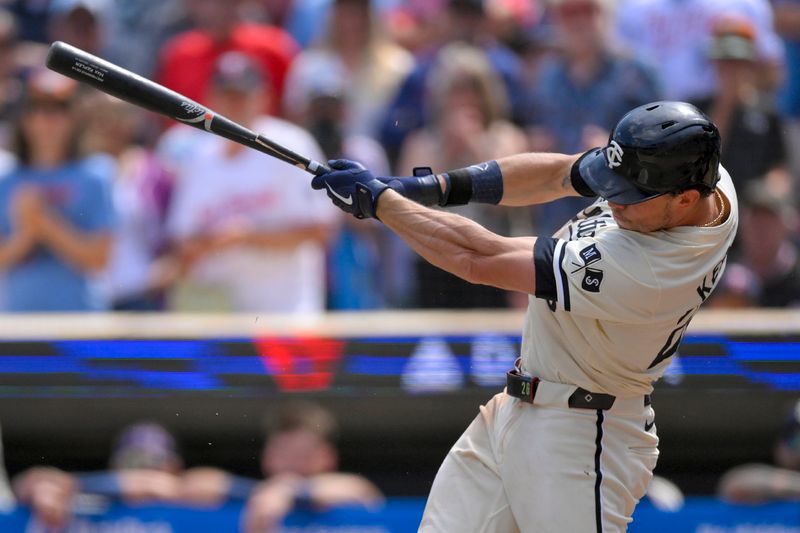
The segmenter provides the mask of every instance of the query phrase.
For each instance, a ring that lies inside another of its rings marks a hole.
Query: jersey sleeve
[[[660,289],[652,268],[635,242],[620,238],[586,238],[570,241],[554,238],[538,237],[534,249],[535,277],[536,281],[535,296],[548,301],[552,310],[560,310],[600,320],[623,321],[631,323],[644,322],[654,315],[660,299]]]

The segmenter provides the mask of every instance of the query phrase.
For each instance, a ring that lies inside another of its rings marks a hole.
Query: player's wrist
[[[358,203],[358,208],[357,218],[374,218],[379,220],[377,213],[378,201],[382,194],[391,189],[386,183],[376,178],[363,182],[356,183],[356,200]]]
[[[423,205],[432,206],[464,205],[471,202],[497,204],[501,201],[503,194],[503,179],[501,170],[497,161],[493,160],[464,168],[450,171],[437,175],[430,173],[426,175],[418,175],[415,168],[415,175],[411,177],[392,177],[378,178],[384,183],[403,196]]]
[[[380,181],[399,194],[422,205],[431,206],[442,205],[443,193],[438,177],[432,173],[424,176],[398,177],[392,177],[380,178]]]
[[[463,205],[471,202],[480,203],[498,204],[503,198],[503,177],[499,164],[494,160],[459,169],[448,171],[442,175],[445,185],[441,206],[454,205]]]

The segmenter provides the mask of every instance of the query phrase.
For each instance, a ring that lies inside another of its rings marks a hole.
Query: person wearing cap
[[[718,482],[717,489],[718,496],[725,500],[733,503],[756,504],[780,501],[797,501],[800,497],[800,401],[796,401],[787,411],[777,432],[772,451],[774,465],[756,463],[744,464],[732,468],[725,473]]]
[[[111,198],[111,176],[101,173],[80,156],[78,147],[82,131],[82,119],[77,83],[41,67],[33,72],[27,80],[20,110],[14,125],[13,152],[19,162],[0,182],[0,265],[5,271],[7,279],[7,311],[86,311],[107,309],[108,303],[94,284],[94,277],[106,266],[111,246],[115,214]]]
[[[775,31],[774,3],[767,0],[628,0],[618,3],[624,7],[617,10],[617,18],[613,25],[616,39],[626,50],[658,70],[664,89],[665,98],[696,103],[713,95],[719,84],[707,53],[713,26],[716,20],[732,13],[750,19],[755,31],[755,42],[761,68],[760,80],[766,90],[773,89],[782,76],[784,56],[783,44]]]
[[[698,108],[683,102],[658,101],[636,107],[619,119],[606,144],[581,154],[523,153],[434,175],[378,178],[356,161],[330,161],[332,170],[312,179],[312,188],[325,191],[336,206],[358,218],[378,218],[428,261],[468,281],[529,295],[519,360],[506,376],[506,389],[492,398],[448,453],[433,483],[419,530],[423,532],[624,532],[652,477],[659,453],[651,394],[654,382],[665,372],[689,322],[720,281],[738,222],[737,194],[727,171],[720,164],[720,137],[716,126]],[[474,202],[515,206],[538,204],[569,196],[595,197],[596,201],[570,219],[553,236],[507,237],[497,235],[465,217],[426,206],[450,206]]]
[[[63,41],[94,54],[100,54],[104,43],[103,29],[108,25],[105,24],[106,12],[110,11],[110,3],[106,0],[50,0],[48,10],[48,21],[47,25],[49,41]]]
[[[324,200],[307,188],[308,175],[302,170],[233,142],[185,127],[175,130],[178,137],[186,133],[186,151],[175,165],[175,184],[167,216],[167,234],[181,265],[182,277],[169,298],[171,308],[190,309],[304,313],[317,313],[325,309],[325,245],[335,226],[336,211]],[[219,57],[212,74],[209,101],[216,112],[317,161],[323,158],[320,148],[309,132],[287,121],[261,113],[272,81],[250,57],[240,52],[229,52]],[[174,138],[162,142],[184,142]]]
[[[204,103],[210,86],[214,66],[221,55],[233,51],[247,54],[257,62],[263,71],[271,80],[270,94],[266,94],[263,103],[266,107],[262,111],[275,115],[279,114],[285,79],[289,67],[299,50],[298,45],[287,31],[277,26],[247,22],[243,17],[245,1],[241,0],[181,0],[188,15],[194,24],[194,28],[176,35],[167,41],[159,51],[155,77],[158,82],[193,100]]]
[[[712,98],[696,102],[699,108],[706,109],[722,134],[721,161],[735,179],[737,186],[743,189],[752,181],[760,181],[762,186],[772,188],[779,194],[793,194],[793,178],[789,172],[788,153],[784,120],[775,105],[773,96],[760,86],[761,63],[756,46],[756,30],[750,19],[734,14],[728,14],[717,20],[713,27],[708,52],[719,82]]]

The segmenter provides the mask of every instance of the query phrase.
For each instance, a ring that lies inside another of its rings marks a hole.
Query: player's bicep
[[[535,286],[535,275],[533,257],[533,251],[536,238],[532,237],[519,237],[515,238],[503,238],[501,249],[495,254],[473,258],[471,269],[472,282],[493,286],[501,289],[533,294]]]

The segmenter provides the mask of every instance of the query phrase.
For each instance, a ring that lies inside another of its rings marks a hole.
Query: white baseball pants
[[[488,403],[451,449],[437,473],[428,499],[419,531],[423,533],[552,533],[625,532],[637,502],[645,493],[658,457],[658,440],[653,426],[654,412],[650,405],[645,406],[643,397],[625,400],[617,399],[611,409],[603,411],[571,408],[559,405],[529,404],[500,392]]]

